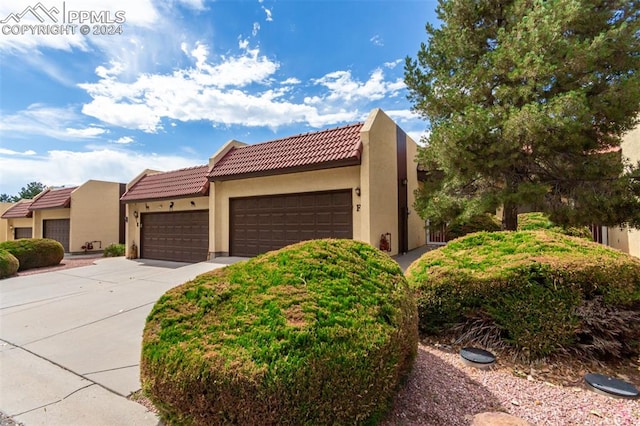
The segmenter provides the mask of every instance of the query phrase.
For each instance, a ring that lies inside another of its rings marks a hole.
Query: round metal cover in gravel
[[[630,383],[624,381],[616,378],[610,377],[600,374],[589,373],[584,376],[584,379],[587,384],[589,389],[606,396],[610,396],[620,398],[629,398],[631,399],[638,398],[639,392],[637,388]]]
[[[488,368],[495,363],[496,358],[491,352],[478,348],[470,347],[466,347],[460,350],[460,356],[465,364],[475,367],[480,368]]]

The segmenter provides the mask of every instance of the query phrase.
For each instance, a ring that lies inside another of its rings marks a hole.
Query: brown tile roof
[[[207,176],[210,168],[207,165],[198,166],[160,173],[145,175],[123,194],[120,201],[149,201],[154,200],[195,196],[203,196],[208,195],[209,189],[209,182]]]
[[[3,213],[0,217],[4,219],[13,218],[25,218],[32,217],[32,213],[29,209],[32,203],[32,200],[24,200],[26,201],[17,202]]]
[[[39,210],[57,208],[66,208],[70,207],[71,199],[71,193],[78,187],[69,187],[71,188],[48,189],[34,200],[29,209],[32,210]]]
[[[348,126],[297,135],[280,139],[232,149],[215,164],[209,176],[213,180],[220,180],[311,170],[348,165],[360,164],[362,145],[360,138],[360,133],[363,123],[357,123]]]

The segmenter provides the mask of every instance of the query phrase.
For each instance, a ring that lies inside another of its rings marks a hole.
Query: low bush
[[[350,424],[375,423],[386,411],[401,381],[409,371],[417,349],[417,314],[415,302],[400,268],[389,256],[367,244],[350,240],[316,240],[296,244],[205,274],[169,291],[159,299],[148,317],[144,332],[141,362],[141,379],[144,391],[156,405],[165,421],[174,424]]]
[[[5,278],[13,275],[17,272],[19,267],[19,263],[18,259],[6,250],[0,250],[0,278]]]
[[[546,214],[539,212],[533,212],[529,213],[523,213],[518,215],[518,231],[544,230],[548,230],[561,233],[566,235],[583,238],[592,241],[593,237],[590,229],[586,226],[580,227],[564,227],[557,225],[550,220]]]
[[[595,316],[592,304],[597,299],[600,308],[621,319],[629,317],[625,312],[640,304],[640,260],[618,251],[586,240],[549,231],[514,232],[476,233],[450,242],[447,246],[426,253],[408,268],[407,278],[417,297],[420,331],[425,334],[448,333],[452,330],[463,331],[467,337],[494,342],[500,340],[530,358],[542,357],[555,352],[582,352],[594,356],[617,356],[622,353],[637,352],[640,335],[639,327],[625,329],[621,325],[623,321],[611,321],[611,339],[626,340],[630,343],[618,350],[590,350],[591,343],[602,336],[603,319]]]
[[[0,243],[0,250],[6,250],[18,259],[19,263],[19,271],[35,268],[56,265],[60,263],[64,256],[64,247],[56,240],[46,239],[23,239],[7,241]]]
[[[474,216],[467,220],[456,219],[449,223],[446,229],[445,239],[448,241],[455,239],[471,233],[479,232],[483,231],[492,232],[501,230],[501,222],[495,215],[487,213]]]
[[[103,256],[106,257],[115,257],[124,256],[125,254],[125,245],[123,244],[110,244],[110,245],[106,247],[103,251]]]

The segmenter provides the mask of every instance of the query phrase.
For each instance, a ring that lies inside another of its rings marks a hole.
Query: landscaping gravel
[[[560,386],[531,378],[516,377],[509,368],[500,365],[490,370],[480,370],[463,364],[457,352],[448,351],[424,344],[420,344],[414,369],[397,398],[392,411],[383,424],[384,426],[401,425],[451,425],[470,425],[475,414],[490,411],[503,411],[539,426],[586,425],[640,426],[640,402],[636,400],[625,400],[606,397],[587,390],[585,386]]]

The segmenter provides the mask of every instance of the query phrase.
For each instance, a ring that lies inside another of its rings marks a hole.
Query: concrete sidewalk
[[[130,394],[140,389],[139,367],[142,333],[147,315],[159,297],[171,288],[200,274],[245,259],[241,258],[222,258],[196,264],[143,260],[132,261],[121,258],[97,259],[95,265],[0,280],[0,412],[25,425],[80,425],[84,426],[117,425],[159,425],[158,417],[140,405],[127,399]],[[404,270],[416,259],[433,247],[423,247],[394,258]]]
[[[167,290],[204,272],[224,266],[217,263],[184,264],[171,262],[140,262],[117,258],[99,259],[95,265],[40,274],[11,278],[0,281],[0,411],[26,425],[158,425],[159,419],[142,406],[126,398],[139,388],[139,363],[142,334],[146,317],[157,299]]]

